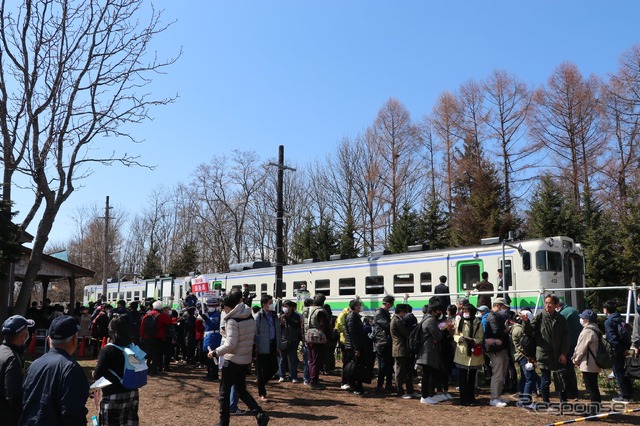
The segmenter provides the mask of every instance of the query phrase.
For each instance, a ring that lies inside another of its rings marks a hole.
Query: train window
[[[414,293],[414,274],[395,274],[394,277],[394,293]]]
[[[543,250],[536,252],[536,266],[539,271],[555,271],[557,272],[562,271],[562,257],[559,252],[547,251]]]
[[[420,274],[420,289],[421,293],[430,293],[433,291],[432,288],[432,274],[429,272],[424,272]]]
[[[267,283],[262,283],[261,286],[261,294],[266,294],[268,291],[268,287]]]
[[[477,263],[472,263],[470,264],[465,264],[459,265],[460,282],[462,285],[462,290],[473,290],[473,284],[480,281],[480,265]]]
[[[369,276],[365,278],[365,294],[384,294],[384,276]]]
[[[252,291],[252,293],[256,291],[256,284],[248,284],[248,288],[251,293]],[[231,288],[236,287],[242,290],[242,286],[240,285],[236,285]]]
[[[355,295],[356,293],[356,282],[355,278],[342,278],[340,279],[339,280],[339,295]]]
[[[133,300],[140,300],[140,291],[134,291],[133,294]]]
[[[286,282],[283,281],[282,284],[282,297],[285,298],[286,296]]]
[[[308,281],[295,281],[293,282],[294,294],[295,292],[295,291],[300,289],[303,284],[306,286],[307,282]]]
[[[531,253],[529,252],[524,252],[522,256],[523,266],[523,270],[528,271],[532,270],[531,269]]]
[[[325,295],[326,296],[330,296],[330,281],[329,279],[325,279],[323,280],[316,280],[315,283],[315,289],[316,293],[321,293]]]
[[[131,291],[127,291],[126,294],[126,300],[129,301],[130,301],[132,296],[132,292]]]
[[[119,295],[118,301],[119,300],[123,300],[124,298],[124,292],[120,292]]]

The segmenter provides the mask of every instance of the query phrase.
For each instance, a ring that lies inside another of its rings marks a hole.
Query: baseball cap
[[[32,327],[36,324],[33,320],[24,318],[24,317],[19,315],[15,315],[6,319],[2,325],[2,334],[9,336],[17,334],[21,332],[28,327]]]
[[[507,302],[505,298],[495,298],[493,302],[493,305],[497,304],[501,304],[508,308],[510,307],[509,303]]]
[[[55,318],[52,322],[49,328],[49,336],[53,339],[66,339],[72,336],[78,332],[80,328],[76,320],[72,316],[66,315]]]

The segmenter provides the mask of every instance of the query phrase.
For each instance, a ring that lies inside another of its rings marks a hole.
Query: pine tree
[[[20,255],[20,245],[18,242],[18,228],[12,221],[12,217],[16,215],[11,210],[11,203],[4,200],[0,200],[0,280],[8,279],[10,264],[18,260]]]
[[[544,176],[535,191],[527,213],[526,230],[527,237],[532,238],[538,238],[556,235],[564,235],[573,238],[577,241],[582,234],[580,219],[575,213],[576,210],[570,196],[564,193],[558,184],[550,176]]]
[[[417,241],[428,245],[430,249],[440,249],[450,246],[449,242],[450,238],[449,226],[447,218],[441,208],[441,204],[435,196],[431,196],[422,216],[418,218],[418,236]]]
[[[154,277],[160,275],[162,272],[161,262],[158,250],[155,246],[152,246],[147,254],[145,259],[145,263],[142,270],[142,275],[145,277]]]
[[[358,257],[358,249],[356,245],[355,235],[356,229],[352,215],[347,218],[347,219],[345,224],[339,234],[338,239],[339,239],[338,246],[338,253],[342,255],[347,258],[354,258]]]
[[[304,225],[300,231],[294,236],[291,250],[297,261],[301,261],[305,259],[313,258],[315,246],[314,235],[315,231],[313,222],[313,218],[309,215],[304,218]]]
[[[511,222],[506,224],[504,190],[499,175],[495,167],[483,157],[482,148],[471,138],[466,139],[464,145],[464,150],[458,162],[458,172],[453,184],[454,196],[454,204],[451,216],[451,242],[455,245],[462,246],[478,244],[482,238],[493,236],[505,237],[512,226]]]
[[[418,218],[416,213],[412,211],[410,207],[405,203],[397,220],[393,225],[392,230],[389,236],[388,249],[393,253],[403,253],[407,251],[408,246],[416,244],[418,233]]]
[[[198,255],[195,241],[191,240],[183,244],[180,254],[176,259],[173,259],[169,267],[170,273],[174,276],[183,276],[195,271],[198,264]]]
[[[315,239],[315,244],[314,257],[323,261],[328,261],[331,255],[336,253],[338,244],[332,224],[331,219],[321,218],[320,223],[316,229],[314,237]]]

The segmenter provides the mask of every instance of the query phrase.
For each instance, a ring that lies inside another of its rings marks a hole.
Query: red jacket
[[[151,310],[144,316],[140,324],[140,336],[142,339],[149,338],[155,338],[164,339],[166,336],[166,326],[172,323],[171,317],[165,313],[161,313],[156,310]],[[144,330],[144,326],[145,318],[150,315],[156,316],[156,320],[157,332],[155,336],[150,336],[146,334]]]

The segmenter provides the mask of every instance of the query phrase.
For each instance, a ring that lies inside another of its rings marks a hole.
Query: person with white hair
[[[527,336],[521,318],[526,317],[528,321],[533,320],[533,314],[528,310],[521,310],[519,314],[520,316],[509,330],[511,338],[511,351],[514,362],[520,366],[520,380],[518,385],[518,389],[520,394],[518,405],[520,407],[531,407],[532,402],[532,396],[536,391],[537,384],[540,380],[535,370],[534,361],[535,363],[535,341],[534,343],[531,336]]]

